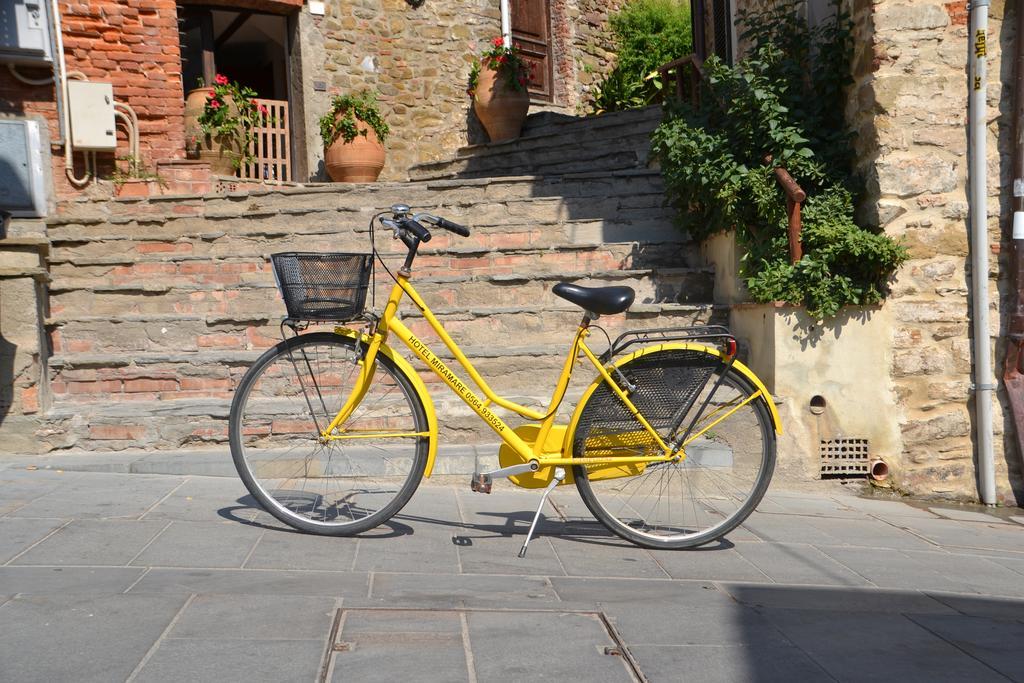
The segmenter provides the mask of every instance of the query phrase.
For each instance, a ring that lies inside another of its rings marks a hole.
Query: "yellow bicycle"
[[[653,548],[688,548],[719,539],[742,522],[760,502],[773,473],[780,421],[768,391],[757,377],[736,358],[736,340],[720,326],[626,332],[599,356],[588,345],[594,319],[627,311],[635,296],[632,288],[555,284],[553,293],[584,309],[547,410],[537,411],[496,395],[461,351],[410,282],[419,245],[431,240],[430,226],[468,237],[469,229],[443,218],[397,205],[370,220],[388,229],[408,248],[404,264],[393,274],[374,249],[372,254],[290,253],[272,255],[274,271],[289,314],[281,324],[295,332],[261,356],[246,373],[234,394],[229,423],[230,449],[239,474],[251,494],[276,518],[297,529],[325,535],[354,535],[376,527],[400,511],[433,468],[438,442],[438,418],[424,382],[409,362],[386,343],[393,335],[445,383],[501,438],[498,470],[473,474],[472,489],[489,494],[494,477],[506,477],[520,487],[545,489],[520,554],[524,555],[547,496],[556,485],[574,483],[587,507],[609,530],[636,544]],[[396,315],[406,296],[417,308],[470,380],[464,380]],[[598,374],[584,392],[567,424],[555,423],[575,367],[586,359]],[[395,281],[382,314],[363,313],[375,258]],[[362,319],[366,331],[337,325],[332,332],[303,332],[311,322],[349,322]],[[493,408],[510,410],[532,422],[512,428]]]

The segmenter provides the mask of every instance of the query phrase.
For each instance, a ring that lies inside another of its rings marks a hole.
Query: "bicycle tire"
[[[660,350],[641,354],[618,367],[626,382],[612,374],[642,414],[666,442],[689,429],[697,438],[684,448],[685,457],[676,462],[613,467],[574,465],[574,478],[581,497],[592,514],[612,532],[637,545],[657,549],[693,548],[720,539],[741,524],[758,505],[770,482],[775,467],[776,439],[770,414],[763,396],[743,403],[757,391],[752,382],[707,348],[692,347]],[[586,399],[573,434],[573,457],[628,455],[661,455],[658,445],[606,383],[601,383]],[[709,431],[700,432],[724,414],[724,418]],[[698,414],[710,394],[711,402]]]
[[[342,407],[362,366],[358,361],[362,354],[352,338],[321,331],[284,340],[263,354],[245,374],[234,395],[229,420],[229,439],[234,464],[247,489],[266,511],[295,529],[323,535],[346,536],[365,532],[383,523],[401,510],[416,490],[424,472],[429,443],[427,416],[411,381],[395,363],[382,354],[377,354],[371,386],[342,428],[361,437],[325,442],[318,437]],[[386,436],[403,433],[421,434],[407,437]]]

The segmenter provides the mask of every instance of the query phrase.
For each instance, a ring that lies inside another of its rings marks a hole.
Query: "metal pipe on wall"
[[[1006,354],[1004,359],[1003,380],[1012,413],[1019,457],[1024,465],[1024,7],[1018,4],[1014,53],[1015,72],[1014,77],[1013,140],[1014,154],[1013,158],[1012,237],[1009,264],[1013,296],[1008,313]]]
[[[501,22],[501,31],[504,45],[507,49],[512,46],[511,37],[511,23],[510,4],[511,0],[500,0]]]
[[[996,501],[993,445],[992,400],[996,385],[992,369],[989,321],[988,273],[987,168],[986,63],[989,0],[973,0],[970,5],[971,39],[969,113],[969,153],[970,165],[968,183],[971,223],[971,266],[973,317],[973,341],[975,413],[975,436],[977,452],[979,493],[982,503],[993,506]]]

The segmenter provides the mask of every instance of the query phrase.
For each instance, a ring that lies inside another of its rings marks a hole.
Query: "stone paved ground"
[[[359,539],[331,539],[293,533],[253,506],[235,477],[46,470],[48,460],[7,459],[0,467],[0,681],[322,680],[343,681],[457,681],[560,680],[613,681],[1024,680],[1024,516],[858,498],[845,491],[790,492],[775,487],[750,521],[721,544],[690,552],[653,552],[626,545],[590,520],[574,489],[559,489],[526,559],[516,559],[537,493],[503,489],[487,497],[447,483],[426,483],[393,523]]]

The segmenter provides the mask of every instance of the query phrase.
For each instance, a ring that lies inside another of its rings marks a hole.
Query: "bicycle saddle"
[[[562,282],[555,285],[552,290],[556,295],[593,313],[601,315],[609,315],[623,312],[634,302],[635,292],[632,288],[624,286],[594,287],[586,287]]]

